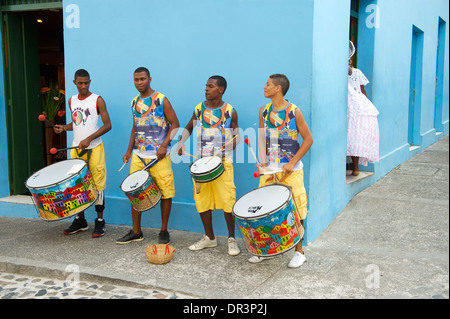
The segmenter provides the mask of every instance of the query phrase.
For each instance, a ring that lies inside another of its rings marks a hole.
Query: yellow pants
[[[78,150],[80,149],[72,149],[70,155],[71,158],[79,158],[84,160],[87,162],[89,170],[93,178],[97,191],[99,192],[103,191],[106,187],[106,176],[107,178],[104,150],[103,144],[101,144],[96,147],[92,149]]]
[[[147,170],[153,180],[157,185],[162,194],[162,199],[174,198],[175,192],[174,180],[171,162],[170,154],[160,160],[153,166]],[[133,153],[130,165],[130,174],[142,169],[153,159],[140,159],[137,155]],[[141,161],[143,160],[145,164]]]
[[[292,188],[292,194],[297,210],[300,220],[305,220],[307,213],[307,199],[306,192],[303,181],[303,169],[293,172],[282,182]],[[262,187],[271,184],[275,181],[266,181],[274,175],[270,175],[262,175],[260,178],[260,182],[259,187]],[[276,177],[280,180],[284,175],[284,173],[276,173]]]
[[[234,204],[236,200],[236,190],[234,182],[233,163],[225,158],[223,162],[224,167],[224,171],[221,176],[214,180],[206,183],[196,183],[194,180],[194,199],[196,204],[197,212],[202,213],[211,210],[220,209],[227,213],[231,213]]]

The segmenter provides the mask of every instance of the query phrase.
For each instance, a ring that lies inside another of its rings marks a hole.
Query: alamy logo
[[[70,29],[74,28],[76,29],[80,28],[80,10],[78,5],[74,4],[69,4],[68,6],[67,4],[65,11],[67,15],[65,20],[66,28]]]

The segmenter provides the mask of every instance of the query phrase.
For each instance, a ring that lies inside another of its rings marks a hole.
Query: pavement
[[[240,237],[238,243],[242,253],[237,256],[228,256],[226,237],[218,237],[218,247],[195,252],[189,251],[188,246],[200,239],[202,234],[170,229],[171,245],[175,247],[174,257],[169,263],[161,265],[149,263],[145,253],[146,246],[156,243],[159,229],[144,228],[144,241],[119,246],[114,242],[130,230],[128,226],[107,225],[106,236],[96,239],[91,238],[92,224],[90,230],[70,236],[64,236],[61,231],[70,224],[71,220],[49,223],[36,219],[0,217],[0,298],[95,298],[200,299],[284,299],[300,298],[319,299],[449,299],[449,139],[448,134],[437,142],[398,167],[368,188],[356,195],[317,240],[303,248],[308,261],[299,269],[289,269],[287,265],[292,255],[292,251],[257,264],[250,264],[247,260],[251,256]],[[28,286],[29,292],[23,291],[20,287]]]

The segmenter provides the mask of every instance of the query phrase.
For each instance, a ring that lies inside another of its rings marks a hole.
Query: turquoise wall
[[[132,6],[124,5],[122,1],[64,1],[64,9],[75,3],[79,9],[79,28],[71,28],[65,25],[65,35],[66,91],[68,96],[77,93],[72,81],[73,73],[79,68],[85,68],[90,72],[92,80],[91,89],[105,99],[112,121],[113,129],[103,137],[107,161],[108,174],[106,221],[121,224],[131,224],[130,204],[118,187],[129,172],[129,166],[118,172],[128,144],[132,121],[129,102],[138,94],[133,83],[133,71],[140,66],[146,66],[151,70],[153,88],[167,95],[173,106],[183,128],[193,114],[193,108],[204,99],[204,88],[209,75],[220,74],[227,78],[228,86],[224,99],[237,109],[242,134],[249,137],[256,144],[259,108],[269,102],[263,95],[263,88],[270,74],[283,73],[289,77],[291,85],[287,98],[301,107],[308,122],[310,117],[313,1],[288,0],[281,3],[268,0],[258,1],[134,1]],[[194,205],[192,185],[189,168],[192,158],[187,156],[181,157],[172,153],[176,193],[169,226],[203,233],[203,227]],[[234,168],[238,198],[258,186],[258,180],[253,177],[256,163],[243,142],[236,149]],[[160,227],[159,205],[150,211],[143,214],[143,225],[149,227]],[[221,211],[214,213],[214,226],[217,233],[225,235],[227,230]],[[72,10],[64,14],[71,26]],[[194,154],[192,136],[189,153]],[[309,156],[304,159],[305,166],[309,168]],[[308,183],[309,169],[304,172]]]

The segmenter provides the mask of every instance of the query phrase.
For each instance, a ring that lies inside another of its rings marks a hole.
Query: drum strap
[[[273,181],[279,183],[283,183],[284,181],[290,174],[284,174],[280,180],[279,181],[276,175],[276,174],[273,174],[273,176],[267,179],[265,183]]]
[[[145,160],[142,158],[138,156],[137,156],[141,161],[144,165],[144,169],[148,169],[154,166],[158,161],[158,159],[152,159],[149,163],[145,163]]]
[[[81,150],[81,152],[78,151],[78,148],[76,151],[79,158],[83,157],[86,153],[87,155],[87,161],[89,164],[90,157],[92,153],[92,149],[85,149]]]

